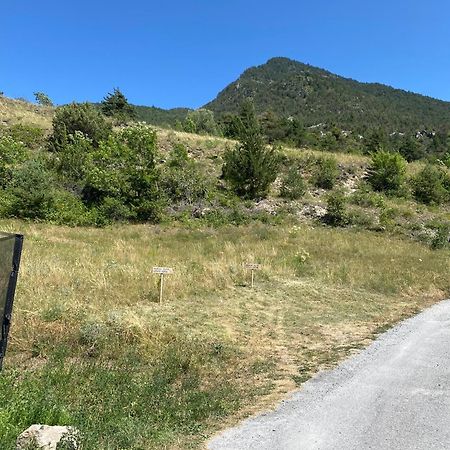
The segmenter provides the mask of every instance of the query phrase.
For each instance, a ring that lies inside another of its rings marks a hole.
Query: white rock
[[[79,432],[75,428],[68,426],[59,426],[33,425],[18,436],[16,443],[16,450],[57,450],[60,442],[65,444],[64,448],[75,450],[79,448]]]

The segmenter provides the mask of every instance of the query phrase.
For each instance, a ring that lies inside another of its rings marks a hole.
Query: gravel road
[[[209,444],[210,450],[277,449],[283,450],[298,449],[344,450],[385,449],[405,450],[410,449],[450,449],[450,300],[447,300],[400,324],[382,335],[364,351],[346,361],[334,370],[321,373],[303,385],[302,389],[280,404],[276,410],[252,418],[214,438]]]

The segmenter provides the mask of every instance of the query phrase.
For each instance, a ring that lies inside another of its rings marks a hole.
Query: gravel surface
[[[398,450],[415,449],[450,449],[450,300],[447,300],[400,324],[382,335],[364,351],[349,359],[333,370],[319,374],[303,385],[302,389],[280,404],[276,410],[252,418],[214,438],[209,444],[210,450],[272,449],[312,449],[331,450],[394,449]]]

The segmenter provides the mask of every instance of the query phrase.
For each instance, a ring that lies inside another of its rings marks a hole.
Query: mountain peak
[[[226,113],[236,113],[245,98],[252,97],[258,114],[270,111],[282,117],[298,117],[306,126],[318,123],[332,123],[344,129],[375,127],[389,128],[393,131],[403,130],[439,128],[450,123],[450,103],[434,99],[376,83],[363,83],[336,75],[328,71],[285,57],[273,57],[264,64],[250,68],[243,72],[239,78],[220,92],[216,99],[204,106],[219,115]]]

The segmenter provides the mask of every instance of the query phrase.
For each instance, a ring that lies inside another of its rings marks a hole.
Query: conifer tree
[[[134,107],[130,104],[125,96],[118,88],[114,88],[113,93],[109,93],[104,98],[101,104],[101,108],[104,115],[115,118],[119,123],[124,123],[135,118],[136,114]]]
[[[237,122],[238,143],[235,148],[227,151],[224,158],[223,175],[224,179],[227,180],[233,190],[239,195],[245,198],[261,198],[267,195],[270,185],[277,177],[280,159],[276,150],[274,147],[267,147],[257,118],[255,112],[253,104],[249,99],[243,103],[240,115]]]

